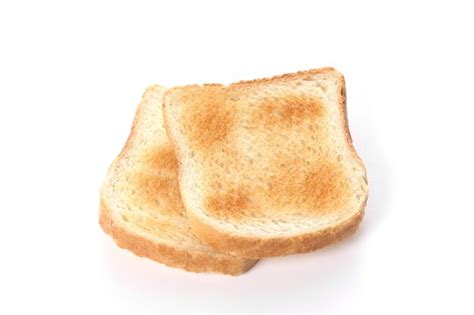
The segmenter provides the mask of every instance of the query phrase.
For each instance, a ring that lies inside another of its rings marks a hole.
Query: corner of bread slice
[[[249,81],[243,81],[226,86],[190,86],[173,89],[164,99],[164,112],[169,137],[174,145],[180,167],[179,183],[182,197],[194,233],[216,250],[251,259],[312,251],[347,237],[356,231],[363,217],[368,194],[365,166],[353,147],[347,119],[344,75],[333,68],[322,68]]]
[[[136,230],[130,227],[135,222],[123,222],[123,220],[118,218],[114,218],[113,212],[102,197],[100,201],[99,223],[104,232],[111,236],[115,243],[121,248],[128,250],[138,256],[148,258],[157,262],[164,264],[169,267],[178,268],[191,272],[202,273],[217,273],[235,276],[242,274],[249,270],[258,260],[245,259],[229,255],[192,249],[192,248],[183,247],[178,244],[173,245],[169,243],[156,241],[151,237]]]
[[[165,88],[154,85],[146,90],[137,109],[131,132],[122,151],[112,164],[101,188],[100,198],[99,223],[103,230],[112,237],[119,247],[126,249],[139,256],[146,257],[169,266],[195,272],[212,272],[233,275],[238,275],[248,270],[255,264],[256,260],[245,259],[218,252],[203,243],[193,235],[188,221],[185,215],[178,189],[177,178],[177,163],[173,150],[164,131],[162,118],[162,99]]]

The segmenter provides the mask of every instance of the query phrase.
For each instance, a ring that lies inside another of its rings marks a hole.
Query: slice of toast
[[[257,258],[309,252],[341,239],[355,232],[363,216],[368,193],[365,167],[353,147],[346,115],[344,77],[332,68],[322,68],[264,79],[240,82],[226,86],[215,84],[178,87],[168,90],[163,101],[166,129],[174,145],[179,165],[179,179],[181,194],[194,233],[217,250],[247,258]]]
[[[203,243],[193,235],[180,198],[177,179],[177,162],[163,126],[162,105],[162,98],[165,88],[154,86],[147,89],[138,107],[130,135],[122,151],[112,164],[101,190],[100,217],[100,224],[104,231],[112,236],[118,246],[129,250],[140,256],[147,257],[170,266],[196,272],[215,272],[234,275],[242,273],[249,269],[257,261],[238,258],[234,256],[217,252]]]

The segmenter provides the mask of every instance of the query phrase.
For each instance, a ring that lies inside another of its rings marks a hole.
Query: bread
[[[147,257],[170,266],[196,272],[215,272],[233,275],[243,273],[256,263],[256,260],[242,259],[226,254],[219,253],[203,243],[193,235],[180,198],[177,180],[177,161],[163,127],[162,106],[162,96],[165,89],[157,85],[147,89],[137,110],[130,135],[122,151],[112,164],[101,190],[100,215],[100,225],[106,233],[110,234],[119,246],[127,249],[140,256]]]
[[[174,88],[167,91],[163,102],[166,129],[175,149],[179,165],[179,181],[181,194],[193,232],[216,250],[252,259],[313,251],[354,233],[363,217],[368,191],[365,167],[354,149],[348,127],[345,103],[345,85],[343,76],[333,68],[322,68],[264,79],[241,82],[225,86],[219,84],[195,85]]]

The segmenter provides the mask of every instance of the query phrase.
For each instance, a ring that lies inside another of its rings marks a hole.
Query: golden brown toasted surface
[[[312,169],[309,174],[306,175],[302,185],[304,188],[300,192],[304,200],[308,200],[308,208],[311,209],[327,210],[333,208],[338,208],[344,204],[350,196],[350,192],[345,182],[347,176],[338,165],[331,162],[323,162]]]
[[[320,97],[292,89],[280,89],[275,93],[254,96],[259,93],[242,87],[215,85],[207,85],[200,87],[190,87],[179,94],[177,100],[182,108],[182,125],[185,133],[189,138],[193,151],[207,160],[214,160],[215,164],[207,169],[204,182],[215,189],[205,197],[204,206],[208,213],[224,220],[244,220],[247,216],[255,217],[285,211],[293,211],[308,215],[323,214],[332,209],[341,209],[350,198],[351,191],[348,186],[347,179],[349,175],[338,162],[336,155],[329,152],[321,152],[321,147],[331,147],[331,134],[327,127],[328,103]],[[258,151],[263,146],[271,160],[267,161],[250,151],[242,153],[237,147],[251,138],[242,133],[242,128],[254,137],[252,150]],[[237,188],[232,183],[234,178],[239,178],[244,184]],[[291,136],[291,130],[306,136]]]
[[[281,255],[312,250],[323,246],[355,231],[362,217],[367,195],[365,168],[352,145],[347,124],[343,75],[331,68],[324,68],[251,81],[241,82],[225,86],[189,86],[172,89],[165,98],[164,104],[168,133],[176,148],[180,165],[180,187],[193,230],[198,236],[216,248],[246,257],[259,257]],[[201,125],[199,131],[186,127],[194,122],[189,115],[198,104],[205,109],[207,103],[212,103],[214,118],[219,116],[216,101],[232,117],[230,125],[227,119],[222,119],[225,126],[215,127],[216,123]],[[207,139],[214,133],[221,133],[221,127],[225,136],[212,135],[213,139],[220,139],[211,145],[195,145],[199,138]],[[304,237],[304,244],[297,243]]]
[[[208,213],[224,220],[243,220],[247,217],[270,216],[278,212],[297,212],[301,215],[310,215],[323,214],[330,209],[339,209],[348,201],[350,192],[347,188],[346,180],[349,175],[338,165],[335,154],[322,155],[318,160],[307,157],[308,152],[313,152],[316,157],[321,153],[319,148],[331,146],[330,134],[324,124],[328,104],[320,97],[293,90],[281,91],[272,96],[254,97],[250,101],[242,96],[252,94],[248,91],[241,91],[233,86],[209,85],[201,87],[194,87],[183,92],[179,97],[180,106],[185,106],[182,123],[194,151],[208,159],[217,161],[215,165],[206,169],[205,184],[214,187],[211,194],[206,195],[204,205]],[[255,135],[255,152],[262,146],[262,140],[267,141],[263,145],[273,147],[273,151],[265,153],[271,157],[269,164],[258,156],[248,159],[254,153],[246,152],[247,158],[236,147],[236,136],[245,142],[248,137],[240,132],[243,128]],[[299,130],[306,129],[310,137],[288,139],[291,128]],[[232,178],[238,178],[246,184],[236,189],[232,183]],[[303,152],[303,158],[298,156],[298,152]],[[225,169],[221,165],[231,165]],[[239,117],[234,113],[240,111]],[[214,145],[217,150],[211,151]],[[261,171],[268,168],[268,172]]]
[[[206,151],[226,141],[235,141],[230,137],[234,126],[238,123],[235,113],[235,109],[241,106],[241,96],[236,95],[244,92],[219,85],[207,85],[197,89],[193,89],[177,98],[185,108],[183,116],[185,133],[190,135],[190,142],[195,150]],[[253,110],[249,119],[249,127],[254,128],[287,128],[301,124],[305,121],[321,118],[325,115],[325,105],[321,99],[294,92],[280,95],[266,97],[260,100],[256,104],[252,104]]]
[[[301,123],[305,120],[312,120],[324,116],[324,104],[319,98],[306,96],[301,94],[293,93],[289,93],[278,96],[267,97],[259,101],[256,105],[255,110],[252,114],[252,125],[256,126],[260,125],[266,128],[273,128],[290,127]]]
[[[172,145],[165,145],[157,148],[152,148],[142,154],[137,160],[141,161],[139,171],[131,169],[127,171],[131,186],[135,188],[136,200],[141,206],[144,212],[151,212],[159,206],[160,212],[172,215],[184,216],[185,210],[180,197],[178,184],[176,179],[178,175],[178,167],[176,158],[173,149]]]
[[[251,180],[245,183],[245,187],[231,188],[233,184],[218,184],[219,189],[214,190],[214,194],[206,195],[204,204],[207,212],[211,215],[221,219],[244,220],[249,217],[260,217],[265,216],[270,217],[283,210],[287,213],[297,212],[301,215],[323,215],[332,209],[340,209],[350,200],[352,192],[347,181],[348,176],[343,169],[330,159],[324,160],[309,168],[304,161],[293,158],[283,162],[279,161],[275,171],[262,176],[260,181]],[[251,177],[251,169],[246,176]]]
[[[265,193],[272,205],[277,208],[286,208],[295,209],[299,214],[309,215],[324,214],[327,210],[334,209],[339,209],[342,205],[349,200],[351,192],[347,187],[346,180],[348,176],[340,166],[330,159],[322,160],[308,167],[305,162],[296,158],[294,158],[279,164],[278,171],[268,178],[268,189]]]
[[[167,170],[171,172],[176,175],[178,170],[178,163],[175,155],[174,150],[171,144],[167,144],[157,148],[153,148],[149,150],[144,154],[142,160],[144,164],[145,162],[145,167],[154,170]]]
[[[184,110],[186,123],[184,126],[186,132],[191,135],[190,141],[195,149],[202,150],[206,150],[226,140],[234,123],[234,116],[232,113],[232,104],[227,101],[226,95],[223,94],[220,86],[216,85],[205,86],[205,92],[198,89],[188,94],[184,95],[180,100],[186,107]]]
[[[129,176],[131,184],[136,188],[135,194],[136,194],[137,201],[143,209],[150,209],[148,210],[143,210],[152,212],[152,210],[158,203],[160,207],[160,213],[165,213],[171,215],[175,215],[184,216],[184,209],[179,196],[179,189],[177,183],[162,176],[158,176],[144,172],[130,174]]]
[[[243,212],[250,207],[250,202],[248,198],[248,193],[245,189],[241,188],[237,188],[235,189],[229,189],[224,192],[220,192],[214,195],[209,196],[205,200],[205,205],[211,215],[218,217],[224,218],[229,216],[237,218],[242,216]]]

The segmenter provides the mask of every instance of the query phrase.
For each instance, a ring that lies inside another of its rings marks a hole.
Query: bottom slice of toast
[[[241,274],[251,268],[258,261],[240,258],[227,254],[219,253],[201,242],[192,232],[180,196],[178,184],[178,166],[174,153],[163,126],[162,99],[165,88],[158,86],[152,86],[146,90],[138,107],[130,135],[122,151],[112,164],[101,189],[100,198],[100,227],[114,239],[118,246],[129,250],[139,256],[147,257],[161,263],[194,272],[214,272],[233,275]]]

